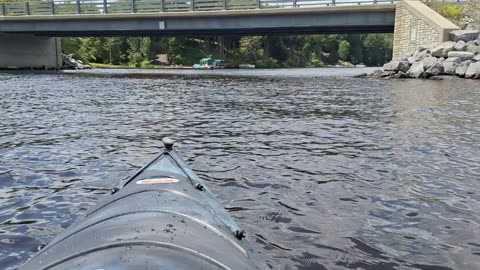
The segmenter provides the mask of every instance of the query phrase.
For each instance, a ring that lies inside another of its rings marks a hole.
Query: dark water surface
[[[38,246],[47,243],[119,181],[129,176],[157,154],[162,136],[175,138],[179,149],[198,174],[207,181],[273,269],[425,269],[480,269],[480,81],[454,80],[439,81],[358,79],[346,77],[366,71],[355,69],[299,69],[295,70],[273,70],[201,72],[197,71],[100,71],[58,74],[0,73],[0,269],[15,269],[37,251]]]

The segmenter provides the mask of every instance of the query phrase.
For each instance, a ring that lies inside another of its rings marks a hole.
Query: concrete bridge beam
[[[47,69],[56,69],[62,67],[62,62],[60,40],[59,38],[41,36],[18,34],[0,34],[0,69],[20,69],[24,68]]]

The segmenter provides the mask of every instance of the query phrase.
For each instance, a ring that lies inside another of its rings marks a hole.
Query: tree
[[[350,44],[349,42],[345,40],[341,40],[339,43],[338,54],[339,58],[344,61],[348,61],[350,57]]]
[[[392,59],[393,38],[393,34],[369,34],[364,37],[363,41],[364,55],[364,61],[366,65],[371,66],[378,66],[382,65]]]
[[[137,67],[141,67],[141,62],[145,60],[148,60],[151,49],[151,41],[149,37],[138,38],[132,37],[127,39],[127,43],[129,47],[127,51],[127,56],[129,63]]]
[[[239,42],[240,52],[243,57],[244,60],[248,62],[254,62],[258,59],[264,55],[260,55],[259,49],[262,48],[263,38],[264,37],[258,36],[248,36],[246,37],[242,37]]]

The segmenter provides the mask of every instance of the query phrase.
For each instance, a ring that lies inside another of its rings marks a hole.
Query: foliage
[[[228,63],[236,65],[244,63],[254,64],[258,67],[270,68],[275,67],[296,67],[334,65],[342,61],[346,66],[350,63],[357,64],[363,63],[372,66],[382,65],[391,59],[393,34],[359,34],[338,35],[258,36],[249,36],[236,38],[228,37],[216,37],[194,38],[176,37],[168,38],[154,37],[122,37],[100,38],[96,37],[80,38],[62,38],[62,49],[65,54],[72,54],[77,58],[87,63],[92,62],[107,64],[126,65],[148,68],[156,67],[155,54],[166,54],[170,63],[181,64],[186,66],[198,63],[201,58],[208,57],[225,59]]]
[[[454,3],[434,2],[429,4],[430,7],[455,24],[461,28],[466,28],[480,29],[480,3],[475,1],[467,1],[469,2]]]
[[[131,38],[127,38],[127,43],[129,47],[127,51],[127,56],[129,63],[130,64],[135,66],[136,67],[141,67],[143,61],[148,59],[151,53],[151,41],[149,37],[138,38],[134,37],[129,37]]]
[[[454,20],[459,20],[462,13],[462,8],[456,5],[446,4],[443,7],[441,12],[445,17],[450,18]]]
[[[365,57],[363,58],[364,62],[367,66],[379,66],[383,64],[387,61],[392,58],[393,40],[393,36],[390,34],[369,34],[363,39],[363,43],[364,53]]]
[[[346,40],[341,40],[339,43],[338,53],[339,59],[343,60],[344,61],[348,61],[350,56],[350,43]]]

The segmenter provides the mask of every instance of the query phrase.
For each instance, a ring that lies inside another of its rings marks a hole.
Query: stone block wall
[[[415,0],[403,0],[397,3],[395,18],[394,43],[393,48],[393,59],[397,59],[407,53],[410,53],[421,47],[432,48],[437,46],[443,42],[448,40],[448,34],[450,31],[459,29],[458,27],[419,1]]]

